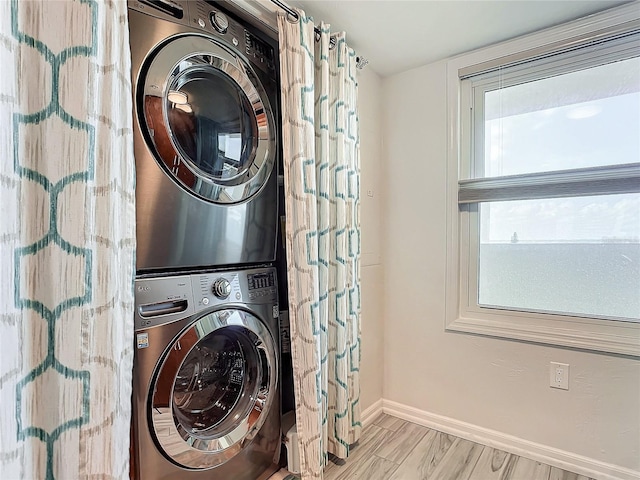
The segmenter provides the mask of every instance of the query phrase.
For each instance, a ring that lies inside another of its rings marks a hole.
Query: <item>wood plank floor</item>
[[[360,441],[353,448],[346,462],[333,457],[325,470],[325,480],[483,480],[592,480],[587,477],[546,465],[535,461],[427,428],[382,413],[372,424],[364,428]]]

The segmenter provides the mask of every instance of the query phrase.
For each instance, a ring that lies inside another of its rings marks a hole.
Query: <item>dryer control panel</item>
[[[205,1],[195,1],[189,3],[190,21],[190,26],[204,30],[222,39],[236,50],[244,54],[249,61],[256,67],[270,74],[275,74],[277,53],[272,46],[245,27],[246,25],[239,22],[230,14],[220,9],[214,2],[210,3]]]
[[[201,0],[128,0],[128,7],[151,16],[204,31],[211,35],[222,39],[234,49],[245,54],[247,58],[253,65],[269,74],[275,74],[277,53],[271,45],[246,28],[246,23],[241,23],[229,13],[221,9],[216,2]]]
[[[246,44],[245,48],[245,52],[249,60],[251,60],[255,65],[268,72],[274,71],[276,67],[274,49],[269,45],[252,34],[249,31],[245,30],[245,40]]]
[[[128,8],[150,15],[154,17],[185,25],[189,25],[188,16],[188,0],[128,0]]]

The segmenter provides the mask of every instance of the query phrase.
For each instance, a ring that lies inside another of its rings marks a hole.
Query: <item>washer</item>
[[[278,203],[277,188],[277,166],[280,154],[278,59],[278,42],[257,29],[225,12],[213,2],[197,1],[141,0],[128,3],[135,115],[134,142],[136,164],[137,236],[137,272],[144,273],[181,269],[269,263],[275,260]]]
[[[265,479],[278,470],[281,440],[280,408],[277,285],[275,267],[137,279],[135,283],[135,321],[136,343],[133,385],[133,442],[135,446],[135,463],[137,480],[250,480]]]

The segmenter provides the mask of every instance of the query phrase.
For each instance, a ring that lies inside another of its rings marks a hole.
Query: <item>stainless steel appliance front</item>
[[[278,380],[278,316],[276,275],[273,267],[256,269],[137,279],[135,285],[136,296],[135,317],[136,349],[134,365],[134,435],[136,475],[137,480],[197,480],[253,480],[266,478],[278,468],[281,435],[280,426],[280,390]]]
[[[279,148],[277,46],[273,40],[204,1],[131,1],[129,5],[130,36],[136,120],[134,136],[137,182],[137,271],[141,273],[172,269],[265,263],[274,261],[277,226],[277,165]]]

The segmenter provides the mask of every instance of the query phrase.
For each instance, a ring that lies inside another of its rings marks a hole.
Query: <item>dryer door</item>
[[[152,51],[146,59],[137,82],[136,105],[141,132],[159,164],[174,181],[188,192],[210,202],[225,204],[241,203],[259,192],[268,179],[275,161],[275,128],[272,110],[262,84],[248,63],[225,46],[208,37],[192,34],[173,37]]]
[[[276,395],[277,369],[277,350],[272,336],[264,324],[249,312],[238,309],[225,309],[212,312],[199,319],[180,334],[164,354],[152,381],[148,407],[154,437],[168,459],[182,466],[193,469],[206,469],[222,464],[237,454],[252,440],[263,424]]]

